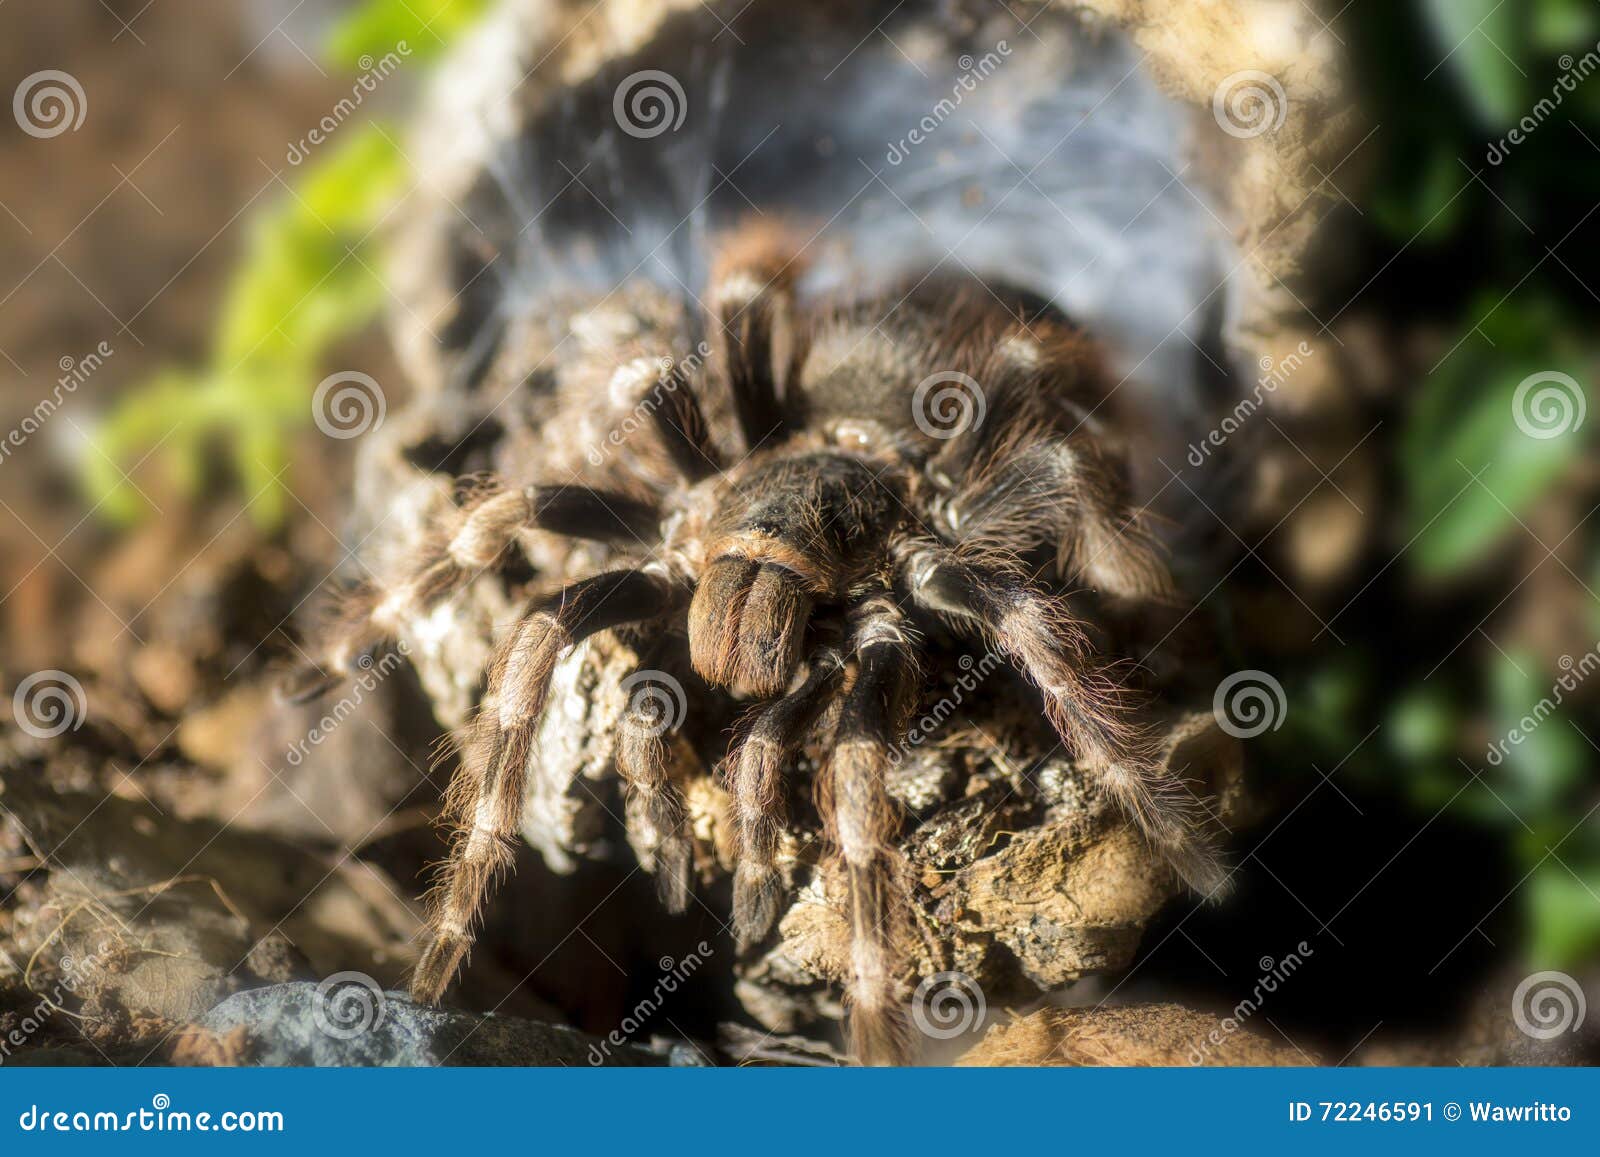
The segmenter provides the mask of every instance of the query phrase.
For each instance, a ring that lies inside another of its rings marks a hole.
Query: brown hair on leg
[[[472,940],[473,930],[497,874],[509,866],[525,793],[526,774],[556,663],[569,648],[600,630],[661,615],[681,597],[681,589],[668,577],[645,570],[610,571],[572,584],[521,619],[495,653],[481,710],[464,736],[461,766],[447,795],[444,819],[455,827],[451,850],[430,901],[431,939],[413,975],[410,992],[417,1001],[436,1004],[454,976]]]
[[[737,858],[733,888],[733,915],[736,938],[743,948],[764,938],[777,918],[782,886],[774,864],[780,831],[786,817],[782,775],[803,741],[806,730],[820,712],[840,673],[842,660],[832,648],[824,648],[811,658],[808,670],[798,689],[753,711],[743,735],[727,761],[728,787],[733,800]]]
[[[860,1063],[871,1065],[905,1064],[910,1058],[910,1030],[900,982],[910,925],[904,866],[895,844],[900,816],[885,787],[891,746],[900,733],[918,676],[916,657],[901,614],[891,597],[881,594],[856,608],[853,638],[857,675],[844,697],[831,757],[820,781],[819,803],[844,869],[850,928],[850,961],[847,994],[851,1051]]]
[[[925,607],[958,623],[974,624],[1041,692],[1047,717],[1068,748],[1098,775],[1104,787],[1154,847],[1195,890],[1210,897],[1224,893],[1229,879],[1203,826],[1200,802],[1187,785],[1162,769],[1150,736],[1132,719],[1126,691],[1090,653],[1088,637],[1060,600],[1033,589],[1010,565],[971,561],[947,547],[927,541],[902,545],[898,552],[914,598]]]

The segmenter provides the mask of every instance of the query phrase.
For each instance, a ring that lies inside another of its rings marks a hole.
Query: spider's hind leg
[[[793,288],[800,269],[800,246],[780,228],[758,221],[744,225],[722,241],[709,288],[711,326],[732,397],[735,412],[747,449],[752,451],[782,435],[784,403],[796,357]]]
[[[1179,599],[1161,544],[1153,533],[1148,512],[1134,505],[1126,462],[1088,432],[1050,431],[1047,423],[1028,418],[1038,404],[1031,396],[1013,405],[1019,416],[1009,423],[996,422],[951,440],[930,465],[931,472],[946,479],[953,491],[944,504],[952,540],[1021,555],[1046,547],[1055,554],[1056,570],[1111,596],[1141,603],[1173,604]],[[1014,385],[996,389],[995,406],[1013,404]]]
[[[1091,655],[1088,637],[1060,600],[1034,589],[1010,566],[978,562],[945,546],[924,540],[902,545],[897,554],[913,597],[921,606],[957,624],[976,628],[1040,690],[1049,720],[1066,745],[1097,774],[1107,790],[1153,846],[1194,890],[1208,896],[1221,896],[1230,882],[1204,825],[1204,806],[1188,785],[1162,768],[1152,741],[1131,716],[1121,684]]]

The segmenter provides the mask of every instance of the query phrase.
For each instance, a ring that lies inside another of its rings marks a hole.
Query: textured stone
[[[230,996],[200,1020],[201,1027],[223,1038],[243,1028],[248,1042],[242,1050],[241,1063],[265,1066],[416,1066],[461,1065],[583,1066],[598,1063],[614,1066],[666,1065],[671,1058],[637,1045],[609,1045],[577,1030],[514,1017],[482,1016],[415,1004],[399,992],[383,992],[360,977],[341,984],[299,982],[243,991]]]

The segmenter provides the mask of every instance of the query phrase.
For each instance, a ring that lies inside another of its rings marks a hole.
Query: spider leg
[[[1054,546],[1060,574],[1070,574],[1094,588],[1125,598],[1175,602],[1176,590],[1159,543],[1149,529],[1147,517],[1129,499],[1127,482],[1119,463],[1088,439],[1040,438],[1029,434],[1005,440],[975,465],[941,455],[935,466],[949,476],[963,477],[963,483],[946,505],[955,539],[978,546],[1018,547]]]
[[[890,747],[898,735],[918,679],[917,657],[901,611],[887,593],[870,598],[856,609],[853,642],[857,677],[844,695],[830,759],[820,782],[819,803],[844,865],[848,897],[851,952],[849,994],[851,1051],[861,1063],[874,1065],[905,1063],[909,1054],[909,1028],[899,991],[898,964],[909,922],[902,863],[894,844],[900,818],[885,785],[890,763]]]
[[[648,414],[659,442],[676,470],[686,483],[693,484],[722,471],[723,463],[710,434],[710,428],[692,383],[681,365],[668,356],[637,358],[618,369],[613,378],[614,383],[638,396],[640,407]]]
[[[777,917],[782,886],[774,865],[779,835],[785,816],[782,775],[833,688],[843,660],[831,646],[817,651],[800,685],[786,695],[754,710],[742,740],[728,761],[728,778],[734,806],[737,859],[733,888],[733,914],[736,937],[742,948],[762,939]]]
[[[620,722],[616,767],[628,787],[644,804],[646,815],[659,838],[654,852],[657,886],[664,906],[672,913],[681,913],[687,908],[692,886],[692,846],[688,832],[687,809],[680,789],[671,777],[673,729],[678,708],[673,687],[663,685],[650,677],[661,673],[639,670],[623,683],[633,690]]]
[[[924,608],[981,631],[1042,693],[1048,718],[1066,745],[1098,774],[1109,793],[1192,888],[1207,895],[1221,895],[1228,878],[1202,826],[1199,801],[1185,784],[1161,770],[1149,738],[1129,716],[1121,687],[1091,655],[1088,638],[1061,601],[1033,588],[1012,568],[972,561],[946,546],[924,540],[901,546],[897,553],[913,597]]]
[[[521,814],[527,768],[557,660],[573,646],[597,631],[662,615],[681,599],[683,588],[658,570],[611,571],[574,583],[521,618],[501,645],[491,663],[481,710],[464,740],[462,762],[447,796],[446,815],[457,829],[432,900],[432,936],[410,983],[414,1000],[437,1003],[471,944],[472,929],[496,875],[511,864],[511,841]]]
[[[1069,478],[1074,481],[1073,524],[1062,540],[1058,558],[1062,573],[1073,573],[1092,586],[1123,597],[1177,603],[1178,594],[1160,542],[1152,532],[1146,513],[1131,502],[1127,495],[1128,486],[1114,463],[1101,453],[1085,448],[1073,448]]]
[[[785,358],[783,348],[794,336],[792,287],[797,271],[797,252],[780,231],[754,224],[738,231],[725,243],[713,269],[710,300],[715,338],[730,386],[735,413],[748,450],[752,451],[772,437],[781,436],[783,428],[783,402],[789,378],[788,366],[778,367],[779,359],[793,363],[792,346]]]
[[[656,534],[658,514],[656,506],[627,495],[578,485],[543,485],[514,490],[485,487],[430,532],[421,549],[421,561],[399,582],[388,585],[370,579],[341,601],[332,624],[322,634],[323,654],[315,665],[295,675],[282,694],[292,703],[315,698],[349,675],[359,656],[399,632],[405,620],[419,616],[500,561],[520,531],[531,527],[567,536],[632,547]]]

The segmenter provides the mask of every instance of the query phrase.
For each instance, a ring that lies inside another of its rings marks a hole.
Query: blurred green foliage
[[[192,497],[204,487],[209,459],[218,449],[225,455],[259,524],[276,527],[286,511],[290,437],[310,421],[310,396],[329,348],[372,323],[386,298],[377,251],[384,222],[405,191],[410,172],[397,142],[401,130],[370,121],[344,125],[305,168],[285,176],[293,188],[248,221],[244,250],[219,303],[208,355],[201,365],[166,368],[132,390],[95,430],[96,452],[83,457],[84,484],[100,512],[119,523],[145,515],[148,505],[126,475],[148,459],[159,462],[174,490]],[[435,55],[480,16],[488,0],[366,0],[331,29],[324,52],[331,64],[353,74],[363,57],[383,57],[405,41],[412,64]]]
[[[1555,305],[1545,297],[1496,305],[1495,294],[1485,294],[1468,305],[1468,317],[1479,319],[1430,377],[1418,386],[1401,436],[1400,459],[1412,546],[1408,562],[1430,577],[1443,577],[1480,560],[1509,537],[1540,496],[1566,476],[1588,440],[1590,431],[1580,425],[1550,438],[1533,438],[1510,419],[1518,386],[1531,376],[1553,370],[1576,376],[1583,373],[1583,355]]]
[[[1404,391],[1382,438],[1401,501],[1392,561],[1361,597],[1362,608],[1338,620],[1345,642],[1286,675],[1291,702],[1285,726],[1268,740],[1287,767],[1312,763],[1432,817],[1445,808],[1459,820],[1498,833],[1526,927],[1524,951],[1534,967],[1572,967],[1600,952],[1600,823],[1585,819],[1600,797],[1598,686],[1560,691],[1564,670],[1520,639],[1512,609],[1529,565],[1541,559],[1527,523],[1567,493],[1574,523],[1590,512],[1595,441],[1593,291],[1600,278],[1592,246],[1569,244],[1600,200],[1600,7],[1589,0],[1410,0],[1351,7],[1348,25],[1378,157],[1375,188],[1357,208],[1382,277],[1373,283],[1396,319],[1443,335],[1438,363]],[[1579,383],[1588,420],[1554,437],[1532,438],[1512,420],[1515,391],[1533,374],[1565,373]],[[1570,585],[1600,587],[1600,541],[1580,525],[1572,539],[1593,562]],[[1600,602],[1593,603],[1594,633],[1570,641],[1577,661],[1600,639]],[[1498,638],[1461,634],[1480,621]]]
[[[427,57],[435,56],[454,41],[480,18],[489,5],[489,0],[367,0],[336,25],[327,39],[324,56],[336,66],[352,70],[362,56],[382,57],[402,41],[406,42],[414,53]]]

